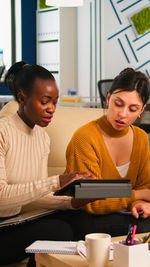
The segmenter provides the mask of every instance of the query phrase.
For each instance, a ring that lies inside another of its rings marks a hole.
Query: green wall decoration
[[[148,7],[147,7],[143,9],[139,12],[135,14],[131,17],[131,21],[132,21],[138,34],[140,34],[140,35],[145,33],[146,31],[150,29],[150,6]]]
[[[39,7],[40,9],[47,8],[53,7],[51,6],[46,5],[45,1],[46,3],[46,0],[39,0]]]

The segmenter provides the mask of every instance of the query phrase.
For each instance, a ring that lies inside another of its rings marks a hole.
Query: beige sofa
[[[48,165],[48,169],[49,175],[60,174],[64,172],[66,163],[65,158],[65,153],[67,145],[72,136],[76,129],[90,121],[95,119],[103,115],[104,111],[103,109],[93,108],[71,107],[57,106],[57,108],[52,121],[46,128],[44,128],[50,137],[51,141],[50,150],[51,151],[49,156]],[[18,107],[18,106],[17,102],[13,101],[5,105],[0,112],[0,118],[13,114],[17,111]]]

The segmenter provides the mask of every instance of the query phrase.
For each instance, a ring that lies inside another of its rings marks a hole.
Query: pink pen
[[[134,245],[134,238],[136,233],[137,227],[137,225],[134,225],[132,234],[131,239],[130,245]]]

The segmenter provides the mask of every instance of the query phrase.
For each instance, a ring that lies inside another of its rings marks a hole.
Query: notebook
[[[7,218],[0,218],[0,228],[5,227],[6,227],[19,224],[22,223],[24,223],[28,221],[32,221],[37,219],[41,217],[43,217],[52,213],[56,211],[53,210],[43,209],[37,209],[39,210],[35,210],[26,212],[20,214],[6,219]]]
[[[61,254],[78,254],[76,249],[77,243],[78,242],[70,241],[40,241],[38,240],[33,243],[25,249],[26,253],[44,253]]]

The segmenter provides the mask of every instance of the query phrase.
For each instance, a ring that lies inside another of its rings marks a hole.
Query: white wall
[[[10,0],[0,0],[0,26],[1,24],[0,31],[0,49],[3,49],[4,58],[4,62],[6,66],[6,68],[10,67],[11,63],[11,17],[10,4]]]
[[[4,58],[4,62],[6,66],[6,69],[8,69],[11,65],[12,64],[11,59],[12,55],[11,54],[11,0],[0,0],[0,26],[1,24],[0,31],[0,49],[3,49]],[[16,61],[20,61],[22,57],[21,46],[21,0],[15,0],[16,18]]]
[[[131,67],[144,72],[150,77],[150,31],[146,34],[142,36],[137,36],[129,19],[132,14],[147,6],[150,6],[150,0],[144,0],[139,1],[131,0],[121,1],[105,0],[84,0],[84,6],[78,8],[78,93],[83,96],[98,95],[97,88],[97,81],[100,79],[106,79],[113,78],[122,70],[127,67]],[[92,23],[92,33],[90,33],[90,20]],[[92,61],[91,58],[91,47],[92,49]],[[91,7],[92,11],[90,14],[90,8]]]
[[[21,0],[15,0],[15,9],[16,19],[15,17],[16,21],[15,20],[16,24],[16,62],[21,60],[22,58],[22,46],[21,44],[22,40],[21,35],[22,37],[21,30]]]
[[[132,14],[136,13],[141,9],[148,5],[150,6],[150,0],[143,0],[134,4],[136,2],[133,0],[127,1],[123,1],[119,3],[119,1],[112,1],[115,9],[118,15],[120,23],[112,7],[111,1],[107,1],[103,2],[103,11],[102,16],[103,20],[103,24],[102,53],[104,56],[102,60],[102,78],[112,78],[116,75],[123,69],[127,67],[131,67],[136,68],[144,72],[150,73],[150,63],[145,64],[150,58],[150,42],[148,46],[145,44],[150,41],[150,33],[144,36],[140,35],[138,36],[134,30],[134,26],[130,27],[131,23],[130,18]],[[139,50],[138,49],[144,45],[145,46]],[[121,47],[122,44],[124,51],[124,53]]]
[[[88,96],[89,94],[90,74],[90,41],[89,43],[90,37],[90,8],[89,1],[87,0],[88,1],[84,1],[84,6],[79,8],[78,9],[78,94],[82,96]]]

